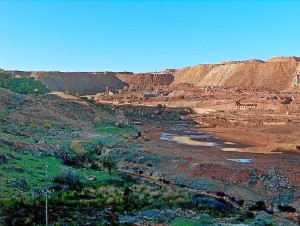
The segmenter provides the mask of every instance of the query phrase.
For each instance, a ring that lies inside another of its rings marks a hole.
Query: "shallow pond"
[[[253,159],[249,159],[245,158],[246,159],[226,159],[226,160],[235,162],[240,163],[251,163],[249,162],[253,161]]]

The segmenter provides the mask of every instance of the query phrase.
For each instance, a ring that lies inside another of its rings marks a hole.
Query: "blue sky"
[[[203,63],[213,63],[232,60],[242,60],[256,58],[265,60],[272,56],[284,55],[288,56],[293,55],[300,56],[300,1],[266,1],[262,0],[254,1],[187,1],[145,1],[122,0],[116,1],[7,1],[0,0],[0,68],[6,69],[29,70],[91,71],[132,71],[136,72],[157,71],[167,68],[176,68]]]

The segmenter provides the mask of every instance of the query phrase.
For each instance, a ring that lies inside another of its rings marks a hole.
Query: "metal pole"
[[[46,198],[46,226],[48,226],[48,175],[47,170],[48,166],[46,162],[46,194],[45,192]]]
[[[35,82],[34,84],[34,88],[33,93],[34,91],[34,107],[35,105]]]

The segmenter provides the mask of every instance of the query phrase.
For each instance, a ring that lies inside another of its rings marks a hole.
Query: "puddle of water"
[[[160,140],[169,141],[173,140],[172,139],[172,137],[176,136],[176,134],[172,134],[163,132],[162,134],[161,132],[160,139]]]
[[[169,127],[169,130],[174,131],[174,133],[166,133],[164,132],[160,134],[160,140],[169,141],[175,142],[179,144],[198,146],[215,147],[222,151],[235,152],[251,153],[264,154],[272,154],[276,153],[279,154],[282,152],[276,152],[274,147],[244,147],[236,143],[227,141],[220,140],[220,138],[212,136],[212,132],[203,133],[195,129],[198,125],[191,125],[189,124],[173,122],[169,124],[173,126]],[[239,162],[238,158],[235,162]],[[234,160],[229,160],[232,161]]]
[[[180,127],[184,126],[182,127],[187,127],[187,124],[185,123],[178,123],[177,126],[182,126]]]
[[[226,160],[235,162],[240,163],[249,163],[254,159],[248,159],[244,158],[246,159],[226,159]]]
[[[199,134],[195,135],[188,135],[189,138],[194,139],[206,139],[212,137],[209,135],[202,134]]]
[[[198,135],[200,133],[201,134],[203,133],[193,130],[186,130],[184,131],[183,132],[183,133],[191,135]]]
[[[231,145],[235,145],[237,143],[229,142],[224,142],[224,144]]]
[[[180,144],[184,144],[196,146],[205,146],[210,147],[215,146],[215,143],[213,142],[207,142],[191,140],[190,137],[186,136],[174,136],[172,140]]]
[[[162,140],[169,141],[173,141],[179,144],[183,144],[197,146],[207,146],[211,147],[216,145],[216,143],[215,142],[197,141],[190,139],[193,138],[200,138],[204,139],[210,137],[206,135],[199,135],[183,136],[175,134],[165,133],[161,133],[160,139]]]
[[[221,150],[225,151],[234,152],[242,152],[252,153],[269,154],[279,154],[283,152],[276,152],[274,151],[274,147],[248,147],[246,148],[222,148]]]

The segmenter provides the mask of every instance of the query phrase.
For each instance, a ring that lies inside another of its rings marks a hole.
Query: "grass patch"
[[[119,127],[112,123],[104,122],[100,124],[96,124],[94,127],[94,130],[95,132],[105,134],[120,135],[128,133],[129,134],[135,132],[132,128],[128,127]]]
[[[211,226],[215,225],[214,221],[212,219],[209,215],[205,214],[201,214],[199,218],[197,219],[191,219],[181,218],[177,218],[173,221],[171,222],[171,226]]]
[[[184,219],[180,218],[176,218],[175,220],[171,222],[171,226],[194,226],[194,222],[191,220]]]

